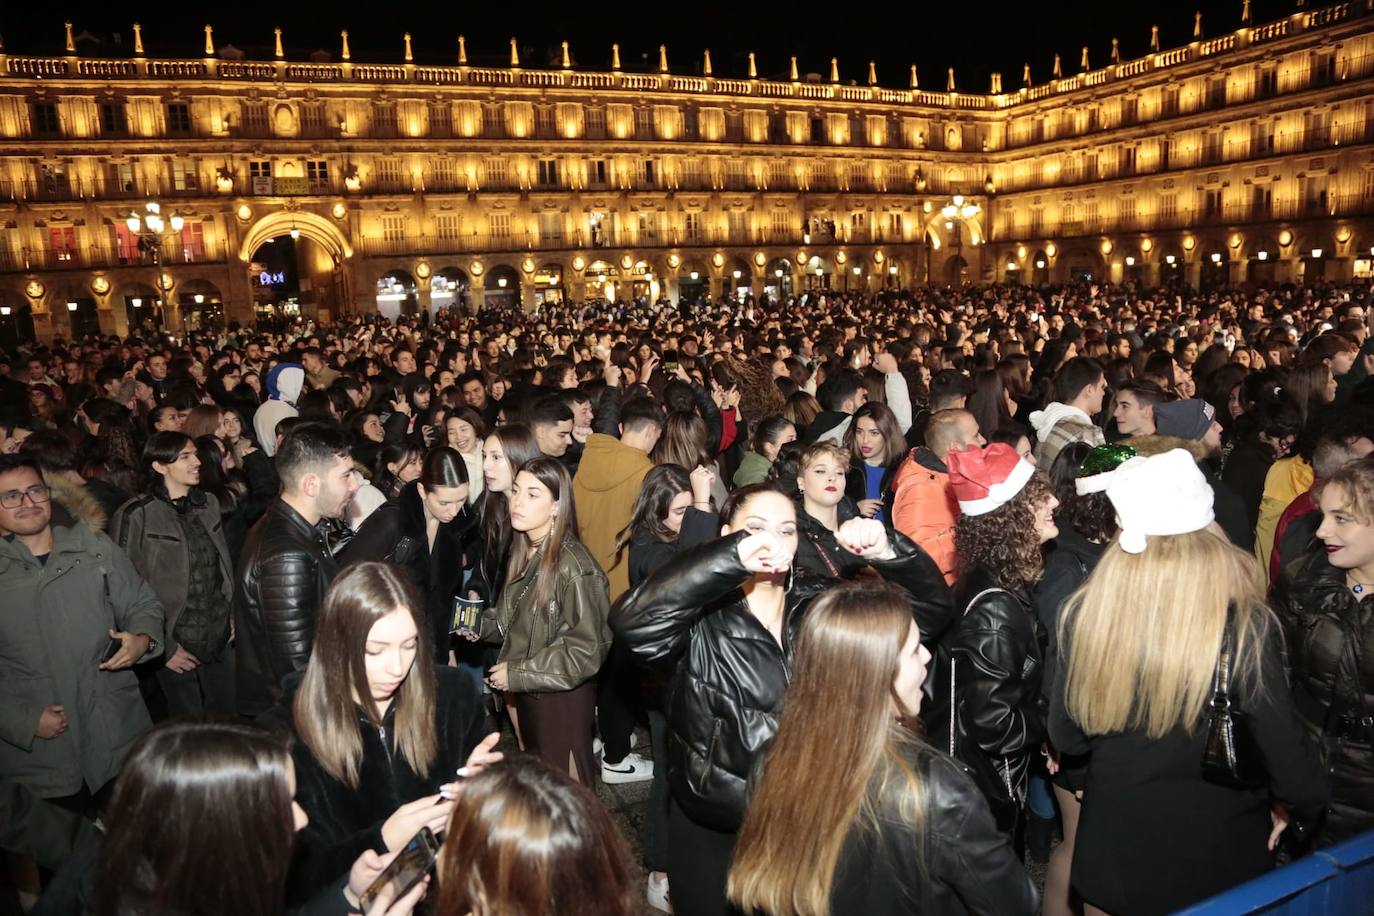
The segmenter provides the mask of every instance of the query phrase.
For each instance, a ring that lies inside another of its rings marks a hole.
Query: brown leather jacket
[[[533,591],[540,553],[536,553],[522,573],[504,586],[495,605],[482,612],[481,639],[503,643],[498,661],[507,663],[509,690],[516,693],[564,691],[574,689],[597,674],[610,649],[612,637],[607,621],[609,609],[608,579],[583,544],[569,538],[562,547],[557,570],[558,585],[548,608],[533,608]]]

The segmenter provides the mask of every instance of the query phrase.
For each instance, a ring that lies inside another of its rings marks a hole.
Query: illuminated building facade
[[[589,71],[573,66],[565,45],[562,68],[523,68],[514,40],[508,67],[470,67],[461,38],[453,65],[415,64],[408,34],[396,64],[353,63],[345,32],[337,58],[290,62],[278,36],[275,59],[255,61],[215,44],[207,26],[204,57],[167,59],[145,55],[138,27],[129,57],[85,57],[69,35],[64,57],[21,56],[0,48],[0,314],[0,322],[31,318],[38,337],[92,330],[121,334],[150,319],[174,329],[276,309],[328,316],[378,310],[394,315],[447,305],[606,297],[790,293],[813,287],[868,290],[917,282],[1052,281],[1075,276],[1193,284],[1368,275],[1374,241],[1374,12],[1358,0],[1231,32],[1171,49],[1091,67],[1086,48],[1077,72],[1007,88],[996,73],[987,93],[964,91],[950,72],[939,88],[882,88],[872,65],[857,80],[797,73],[782,82],[758,78],[752,55],[747,74],[716,75],[708,53],[689,75],[674,73],[661,49],[657,72]]]

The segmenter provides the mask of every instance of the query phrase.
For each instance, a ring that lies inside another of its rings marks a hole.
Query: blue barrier
[[[1282,914],[1286,916],[1310,916],[1374,914],[1374,830],[1335,845],[1181,911],[1179,916],[1228,916],[1232,914]]]

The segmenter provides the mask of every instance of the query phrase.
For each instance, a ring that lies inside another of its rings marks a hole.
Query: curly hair
[[[1054,495],[1051,484],[1043,472],[1036,472],[1018,494],[1010,501],[992,512],[979,516],[959,515],[955,533],[958,573],[960,577],[976,567],[984,567],[999,586],[1013,590],[1026,590],[1039,578],[1043,567],[1041,544],[1036,532],[1034,512]]]
[[[1083,442],[1075,442],[1064,448],[1056,458],[1050,469],[1049,477],[1054,493],[1060,504],[1055,513],[1056,523],[1062,527],[1069,527],[1085,538],[1096,543],[1107,543],[1117,534],[1116,511],[1104,492],[1078,495],[1076,486],[1079,470],[1084,461],[1093,450],[1093,446]]]

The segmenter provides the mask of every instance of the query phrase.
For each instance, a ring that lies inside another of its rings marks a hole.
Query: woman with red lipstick
[[[300,838],[301,851],[292,873],[292,899],[305,899],[342,874],[368,848],[380,853],[400,851],[422,827],[442,830],[452,806],[443,796],[443,787],[478,768],[502,759],[493,749],[500,735],[488,730],[478,686],[472,678],[451,667],[434,665],[424,605],[407,576],[391,563],[365,562],[349,566],[334,580],[321,606],[312,654],[304,674],[289,682],[284,702],[265,718],[289,722],[298,740],[293,753],[298,780],[297,799],[310,819]]]
[[[498,662],[489,670],[488,683],[493,689],[509,692],[517,710],[524,747],[583,784],[590,784],[598,767],[593,756],[592,741],[596,694],[595,678],[610,649],[608,578],[578,538],[571,478],[560,460],[541,457],[521,466],[510,489],[510,522],[513,532],[506,581],[498,600],[481,614],[481,639],[502,644]]]
[[[856,503],[860,516],[885,521],[890,520],[894,493],[892,483],[898,469],[907,454],[904,435],[894,413],[886,404],[870,401],[856,410],[844,438],[844,445],[850,451],[851,463],[846,478],[845,493]]]
[[[1320,488],[1321,525],[1316,533],[1323,543],[1285,573],[1276,585],[1276,608],[1287,632],[1287,646],[1297,708],[1321,751],[1331,776],[1333,799],[1316,842],[1323,847],[1374,827],[1374,774],[1369,767],[1374,736],[1374,668],[1374,550],[1374,459],[1364,458],[1339,469]]]

